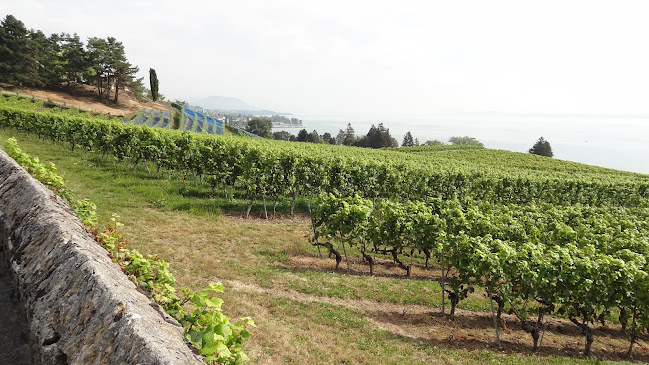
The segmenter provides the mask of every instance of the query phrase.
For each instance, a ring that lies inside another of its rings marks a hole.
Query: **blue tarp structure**
[[[200,133],[201,132],[222,135],[224,134],[224,125],[222,121],[198,112],[192,110],[188,108],[184,107],[182,111],[184,116],[183,123],[188,120],[189,120],[190,129]],[[139,117],[129,121],[125,120],[124,123],[144,124],[145,122],[149,121],[148,125],[154,127],[168,128],[171,123],[172,116],[170,112],[166,111],[162,112],[163,111],[153,110],[143,110],[142,113],[138,113]],[[244,131],[243,132],[249,135],[254,136]]]
[[[185,107],[183,108],[183,112],[192,118],[195,118],[196,116],[195,112],[190,109],[189,109]]]
[[[211,117],[198,112],[196,112],[190,109],[185,107],[183,111],[188,117],[192,118],[196,118],[199,122],[203,122],[202,131],[210,131],[214,134],[223,135],[224,133],[223,128],[223,124],[222,122]],[[211,124],[211,128],[209,128]]]

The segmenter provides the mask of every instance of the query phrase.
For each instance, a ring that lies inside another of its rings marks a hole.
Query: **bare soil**
[[[129,91],[121,91],[118,104],[113,104],[112,101],[105,103],[100,100],[97,95],[96,88],[88,85],[81,85],[73,89],[60,91],[15,87],[4,83],[0,87],[0,92],[6,95],[16,95],[24,97],[33,98],[45,101],[50,100],[63,106],[76,108],[85,111],[91,111],[95,113],[108,114],[115,116],[122,116],[130,120],[140,109],[144,108],[166,110],[170,109],[167,105],[157,102],[147,101],[143,103],[138,101]]]
[[[225,285],[231,286],[233,289],[285,297],[304,302],[322,302],[354,309],[360,313],[375,327],[404,337],[414,342],[470,351],[481,349],[488,349],[505,354],[532,354],[533,341],[530,334],[521,329],[519,320],[514,316],[503,313],[499,331],[502,347],[498,348],[491,313],[457,309],[454,317],[442,314],[441,309],[420,305],[409,305],[360,300],[333,298],[306,294],[291,290],[270,289],[234,281],[224,281]],[[582,357],[585,339],[580,330],[569,319],[550,317],[545,321],[545,331],[541,346],[536,356],[559,356]],[[624,356],[629,346],[630,332],[621,330],[619,325],[604,325],[597,324],[591,325],[595,338],[591,354],[601,360],[609,360],[613,361],[626,360]],[[290,256],[288,263],[273,263],[277,265],[300,270],[307,270],[323,272],[333,272],[335,265],[335,260],[323,260],[316,257],[300,255]],[[439,265],[430,264],[427,268],[420,264],[413,264],[410,280],[421,280],[440,281],[441,274]],[[405,272],[389,259],[375,258],[375,276],[386,277],[403,277]],[[633,348],[633,360],[649,364],[649,336],[644,335],[639,338]],[[369,266],[358,257],[350,258],[351,270],[348,274],[343,262],[338,270],[341,275],[369,276]],[[326,249],[322,257],[326,257]]]
[[[493,320],[490,313],[457,309],[454,317],[442,314],[440,309],[421,305],[409,305],[378,302],[362,299],[354,300],[319,296],[302,293],[294,290],[285,290],[273,288],[264,288],[257,285],[233,280],[221,280],[214,278],[234,290],[288,298],[296,301],[309,303],[320,302],[352,309],[359,313],[374,327],[402,336],[415,343],[425,343],[437,346],[470,351],[486,349],[505,354],[532,354],[532,337],[520,328],[520,321],[512,315],[504,314],[499,329],[501,348],[497,345]],[[566,319],[558,318],[547,318],[545,325],[546,329],[541,347],[535,355],[540,357],[555,356],[581,357],[585,340],[579,329]],[[593,329],[595,339],[591,354],[601,360],[625,360],[624,355],[629,345],[629,335],[615,327],[597,325]],[[649,344],[646,338],[640,338],[634,347],[633,360],[645,363],[649,362]]]

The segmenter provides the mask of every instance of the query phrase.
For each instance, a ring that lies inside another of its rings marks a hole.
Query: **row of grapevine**
[[[566,172],[573,175],[594,172],[599,174],[620,175],[632,176],[636,173],[622,171],[587,165],[575,162],[553,159],[527,153],[514,153],[509,151],[488,149],[483,147],[454,145],[436,145],[434,146],[421,146],[396,148],[390,149],[396,152],[425,156],[427,155],[435,159],[451,162],[457,160],[468,161],[485,165],[498,167],[507,166],[511,168],[522,168],[543,171],[551,171]]]
[[[427,260],[432,255],[442,264],[443,276],[449,287],[442,290],[448,294],[453,315],[456,305],[478,286],[484,286],[490,295],[499,305],[498,318],[506,305],[520,320],[525,331],[531,333],[536,351],[544,316],[559,313],[566,316],[581,329],[586,337],[586,356],[590,351],[593,335],[590,325],[594,321],[603,323],[615,313],[624,328],[631,322],[633,343],[638,328],[649,328],[649,209],[603,208],[585,206],[557,207],[547,204],[522,206],[489,204],[470,201],[432,199],[425,202],[407,202],[379,201],[374,205],[372,201],[356,197],[337,198],[332,195],[324,195],[318,199],[313,213],[314,243],[329,248],[340,263],[341,256],[330,241],[338,240],[346,256],[350,247],[355,247],[369,264],[371,274],[374,263],[371,253],[391,253],[395,262],[409,274],[411,267],[400,260],[399,255],[420,253]]]
[[[208,116],[190,110],[184,107],[182,115],[182,121],[180,126],[180,130],[184,131],[200,133],[204,132],[210,134],[223,134],[223,123]],[[133,119],[124,121],[124,123],[159,128],[170,128],[171,112],[154,109],[141,109]],[[35,108],[30,109],[37,110],[42,106],[42,102],[41,105]]]
[[[12,127],[56,141],[67,143],[73,149],[77,146],[115,156],[119,160],[129,159],[135,164],[147,162],[155,164],[158,169],[169,169],[199,177],[214,188],[224,186],[238,186],[245,190],[250,198],[309,195],[326,192],[342,196],[358,195],[369,198],[381,197],[402,200],[425,199],[429,197],[451,198],[471,197],[475,199],[496,202],[524,203],[542,201],[558,204],[605,204],[631,206],[646,205],[649,200],[649,179],[641,176],[623,177],[592,174],[586,177],[567,177],[556,172],[550,176],[525,170],[503,172],[498,169],[478,170],[462,163],[452,164],[438,164],[425,158],[421,159],[401,153],[353,148],[329,147],[319,145],[251,139],[242,139],[151,128],[101,119],[76,117],[54,112],[38,112],[5,105],[0,102],[0,126]]]

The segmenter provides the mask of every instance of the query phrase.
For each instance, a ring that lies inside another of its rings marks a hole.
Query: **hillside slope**
[[[7,84],[0,84],[0,93],[6,95],[14,95],[46,101],[50,101],[64,106],[77,108],[83,111],[91,111],[95,113],[108,114],[115,116],[123,116],[130,120],[141,109],[146,108],[150,109],[167,110],[171,109],[166,104],[158,102],[153,102],[149,100],[142,102],[138,101],[129,90],[120,94],[120,99],[117,105],[111,103],[107,104],[102,102],[97,98],[96,89],[88,85],[82,85],[79,87],[68,91],[62,90],[59,91],[17,87]]]

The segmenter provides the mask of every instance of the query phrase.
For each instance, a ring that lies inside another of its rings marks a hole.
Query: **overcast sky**
[[[274,1],[134,1],[0,0],[0,15],[13,14],[30,28],[40,29],[46,33],[77,32],[84,39],[90,36],[112,36],[124,43],[129,61],[139,66],[148,84],[148,68],[156,68],[162,93],[171,98],[183,99],[216,95],[237,97],[255,106],[296,113],[377,114],[396,115],[405,111],[421,115],[451,112],[580,113],[649,114],[649,20],[649,1],[483,1]]]

